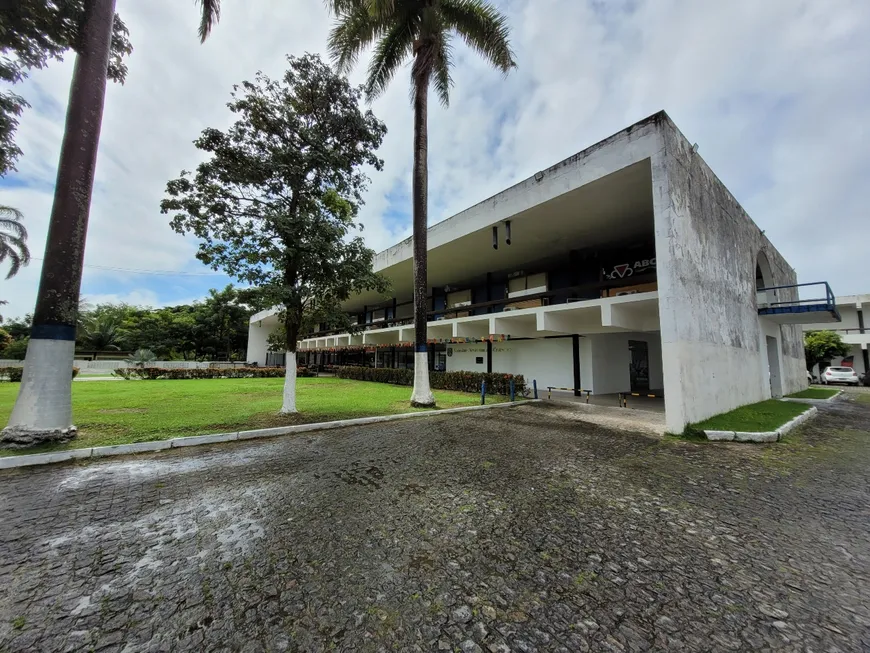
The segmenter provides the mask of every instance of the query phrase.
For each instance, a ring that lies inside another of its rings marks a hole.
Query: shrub
[[[0,370],[0,381],[17,382],[21,382],[23,375],[23,367],[2,367]],[[74,379],[79,373],[79,368],[73,366],[72,371],[72,378]]]
[[[151,367],[143,368],[138,367],[134,368],[118,368],[113,373],[125,379],[137,378],[145,380],[155,380],[159,379],[170,380],[225,378],[283,378],[285,374],[284,368],[254,367],[245,367],[226,369],[213,368],[191,369],[170,369]]]
[[[3,352],[3,358],[14,360],[24,360],[29,342],[29,338],[27,337],[11,341],[5,348]]]
[[[21,382],[23,373],[23,367],[2,367],[0,370],[0,381],[17,382]]]
[[[453,372],[430,372],[429,376],[432,389],[461,391],[466,392],[480,392],[481,382],[485,381],[487,394],[510,395],[510,380],[514,380],[515,391],[517,395],[523,395],[525,390],[525,382],[523,376],[499,373],[486,373],[466,371],[455,371]],[[409,369],[375,368],[363,367],[340,367],[335,374],[340,378],[356,380],[378,382],[409,386],[413,385],[413,370]]]
[[[147,363],[154,362],[157,358],[155,353],[149,349],[141,348],[135,351],[130,358],[126,359],[127,363],[141,368]]]
[[[307,378],[316,376],[316,373],[305,366],[297,366],[297,377]]]

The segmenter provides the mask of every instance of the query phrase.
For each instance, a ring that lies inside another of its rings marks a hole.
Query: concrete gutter
[[[806,421],[818,414],[818,409],[815,405],[774,431],[760,432],[723,431],[709,430],[704,431],[708,440],[713,441],[765,442],[775,442],[779,440],[787,433]]]
[[[843,390],[838,390],[836,394],[826,399],[799,398],[795,397],[785,397],[781,398],[782,401],[815,405],[823,405],[835,401],[839,396],[843,394]]]
[[[173,448],[189,447],[226,442],[264,438],[314,431],[320,431],[355,426],[409,419],[431,417],[449,414],[500,408],[512,408],[529,404],[540,403],[542,399],[477,406],[462,407],[385,416],[359,418],[235,432],[174,438],[165,440],[59,451],[47,453],[0,457],[0,469],[6,469],[64,462],[72,460],[116,456],[158,451]]]

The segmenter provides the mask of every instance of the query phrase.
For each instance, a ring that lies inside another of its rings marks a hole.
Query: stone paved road
[[[494,651],[867,651],[870,643],[870,406],[841,400],[785,445],[700,444],[656,439],[558,419],[554,410],[539,406],[377,425],[259,443],[244,443],[0,474],[0,651]]]

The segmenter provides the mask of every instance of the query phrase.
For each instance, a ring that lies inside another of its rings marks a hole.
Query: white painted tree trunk
[[[71,389],[75,342],[70,340],[30,339],[24,364],[22,380],[17,399],[7,426],[3,432],[2,442],[7,446],[27,446],[47,442],[63,441],[72,438],[76,431],[72,423]]]
[[[414,363],[414,384],[411,399],[412,406],[435,406],[435,400],[431,390],[429,381],[428,358],[427,352],[416,352]]]
[[[287,351],[285,359],[286,370],[285,377],[285,382],[283,392],[283,401],[280,414],[290,414],[297,413],[296,402],[296,381],[297,375],[296,352]]]

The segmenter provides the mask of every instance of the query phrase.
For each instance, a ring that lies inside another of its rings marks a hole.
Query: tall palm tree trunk
[[[414,152],[412,190],[413,198],[413,257],[414,279],[414,327],[415,337],[414,382],[410,405],[417,407],[431,407],[435,405],[435,400],[430,388],[429,377],[427,339],[428,304],[427,269],[428,178],[428,157],[427,108],[429,80],[429,74],[421,74],[414,81]]]
[[[7,446],[27,446],[48,441],[64,441],[76,436],[72,425],[71,380],[75,343],[76,321],[87,228],[104,102],[115,5],[115,0],[86,0],[84,21],[81,29],[74,72],[72,80],[55,192],[30,341],[26,355],[22,383],[9,423],[3,434],[2,442]]]

